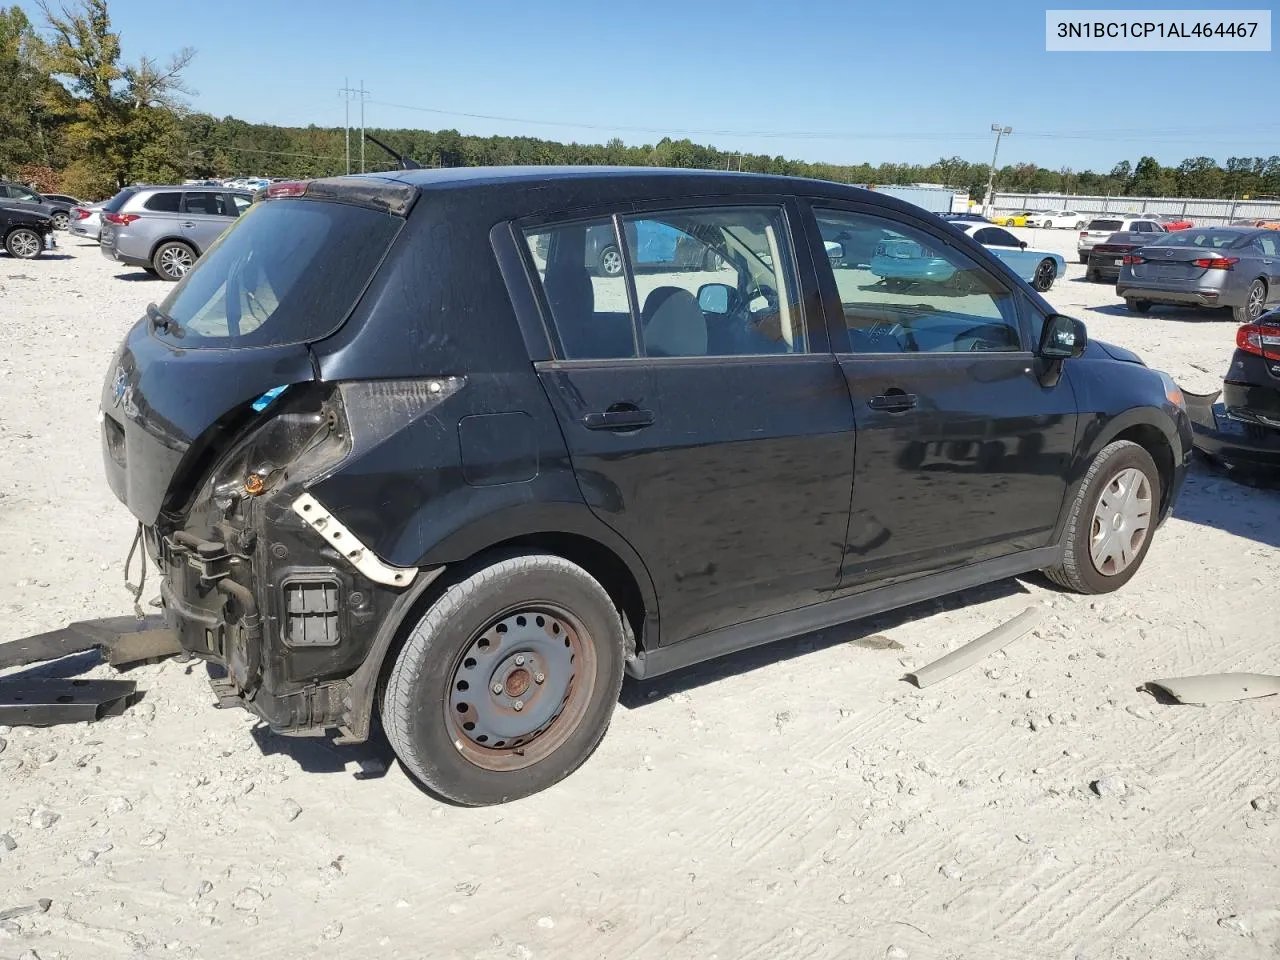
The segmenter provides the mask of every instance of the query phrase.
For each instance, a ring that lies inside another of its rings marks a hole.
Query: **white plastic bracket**
[[[401,587],[409,585],[418,573],[418,567],[395,567],[384,563],[317,500],[308,493],[303,493],[292,503],[292,509],[362,574],[370,580],[390,586]]]

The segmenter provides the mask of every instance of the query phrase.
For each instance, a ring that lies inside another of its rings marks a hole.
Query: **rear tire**
[[[65,212],[55,212],[51,217],[53,227],[58,230],[67,230],[69,225],[70,220],[69,215]]]
[[[34,230],[24,227],[19,227],[8,234],[5,241],[5,247],[9,254],[17,259],[35,259],[43,252],[44,240],[42,236]]]
[[[414,626],[389,675],[380,707],[386,735],[404,768],[430,792],[461,805],[478,806],[515,800],[550,787],[580,767],[603,739],[622,685],[625,637],[618,611],[604,588],[582,568],[558,556],[537,553],[501,560],[450,586]]]
[[[606,277],[615,277],[621,275],[623,267],[622,259],[618,247],[611,245],[604,247],[599,256],[598,265],[599,274]]]
[[[1053,229],[1053,224],[1052,220],[1047,220],[1041,225],[1046,229]]]
[[[1246,302],[1242,305],[1231,308],[1234,322],[1241,324],[1253,323],[1264,312],[1267,298],[1267,285],[1262,279],[1256,279],[1251,285],[1246,297]]]
[[[1158,516],[1162,494],[1159,473],[1151,456],[1142,446],[1129,441],[1115,441],[1102,449],[1094,459],[1076,494],[1065,528],[1062,559],[1058,565],[1043,570],[1047,577],[1059,586],[1083,594],[1098,594],[1116,591],[1133,577],[1141,565],[1150,546]],[[1106,551],[1123,537],[1130,556],[1121,568],[1118,558],[1113,565],[1103,561],[1101,570],[1095,555]],[[1122,524],[1109,530],[1106,523],[1121,513],[1125,514]],[[1144,488],[1147,513],[1144,528],[1140,526]],[[1114,509],[1099,506],[1105,495],[1115,500]]]
[[[1099,282],[1101,278],[1097,270],[1091,268],[1086,270],[1085,280],[1092,283]]]
[[[1125,299],[1126,308],[1131,312],[1137,314],[1147,314],[1151,309],[1153,304],[1150,300],[1134,299]]]
[[[1087,264],[1089,259],[1087,254],[1079,254],[1079,262],[1082,264]]]
[[[195,263],[197,256],[194,250],[187,244],[177,241],[171,241],[163,244],[156,250],[152,260],[152,265],[157,275],[163,280],[174,282],[180,281]]]

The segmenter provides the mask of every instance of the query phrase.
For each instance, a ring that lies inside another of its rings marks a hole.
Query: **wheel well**
[[[153,261],[157,252],[161,246],[170,243],[180,243],[192,250],[193,254],[199,257],[199,252],[193,244],[183,236],[168,236],[157,241],[151,249],[148,259]]]
[[[1173,451],[1166,437],[1157,427],[1147,424],[1138,424],[1125,429],[1113,438],[1113,442],[1124,440],[1136,443],[1147,451],[1155,463],[1158,471],[1162,493],[1161,508],[1162,516],[1171,496],[1175,467]]]
[[[413,624],[453,585],[503,558],[517,554],[538,553],[555,554],[580,566],[598,581],[619,609],[625,626],[629,626],[637,648],[643,648],[645,605],[643,594],[625,562],[610,549],[586,536],[556,532],[547,532],[516,537],[494,544],[459,562],[449,564],[444,573],[407,607],[393,627],[390,643],[380,655],[368,692],[376,704],[380,704],[386,681]]]

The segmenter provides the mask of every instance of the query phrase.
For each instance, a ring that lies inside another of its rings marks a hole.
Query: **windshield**
[[[159,307],[178,328],[169,327],[167,335],[181,340],[183,348],[268,346],[322,339],[341,325],[364,289],[404,220],[393,215],[349,204],[287,199],[256,203],[214,244]]]
[[[1105,230],[1114,232],[1120,230],[1123,226],[1122,221],[1109,219],[1098,219],[1090,222],[1087,229],[1091,231],[1098,231]]]
[[[1219,230],[1206,229],[1202,230],[1186,230],[1169,233],[1152,242],[1151,246],[1191,246],[1209,248],[1217,248],[1230,247],[1241,238],[1241,233]]]

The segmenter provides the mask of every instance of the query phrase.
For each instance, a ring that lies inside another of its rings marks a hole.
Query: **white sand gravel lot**
[[[46,729],[0,729],[0,912],[49,899],[49,910],[0,919],[0,960],[256,957],[535,958],[1009,958],[1273,958],[1280,955],[1280,697],[1206,708],[1163,705],[1138,688],[1152,678],[1221,671],[1279,673],[1280,497],[1197,467],[1140,573],[1122,592],[1092,599],[1057,592],[1037,577],[1005,582],[878,619],[752,651],[644,685],[629,684],[604,744],[585,767],[551,791],[505,806],[468,811],[432,801],[403,774],[382,742],[349,749],[266,734],[244,711],[215,711],[202,664],[171,661],[131,671],[147,695],[122,718]],[[135,525],[103,481],[95,410],[110,354],[126,329],[165,285],[102,258],[93,246],[63,236],[59,256],[24,262],[0,257],[0,611],[0,642],[131,609],[121,567]],[[1086,322],[1092,335],[1133,349],[1195,391],[1216,389],[1234,347],[1230,316],[1167,310],[1129,317],[1108,285],[1084,284],[1071,231],[1024,231],[1032,245],[1054,245],[1073,262],[1048,299]],[[1039,629],[968,671],[922,692],[901,677],[1033,604],[1046,609]],[[110,676],[87,655],[43,669]],[[902,646],[861,645],[872,634]]]

